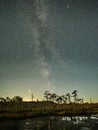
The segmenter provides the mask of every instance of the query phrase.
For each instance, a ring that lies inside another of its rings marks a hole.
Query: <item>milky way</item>
[[[98,101],[98,96],[97,92],[98,88],[98,31],[98,14],[97,16],[98,8],[98,4],[97,0],[92,1],[92,0],[83,1],[79,0],[74,1],[72,0],[50,0],[32,0],[28,1],[24,0],[15,0],[13,3],[13,0],[5,1],[7,0],[1,0],[0,3],[0,65],[0,96],[7,96],[12,97],[16,95],[24,96],[24,100],[31,100],[31,94],[33,93],[35,100],[38,98],[43,100],[43,95],[44,91],[48,90],[52,92],[56,92],[58,94],[62,94],[73,91],[76,88],[79,92],[81,97],[82,97],[89,101],[90,96],[94,101]],[[86,92],[89,90],[89,93]]]

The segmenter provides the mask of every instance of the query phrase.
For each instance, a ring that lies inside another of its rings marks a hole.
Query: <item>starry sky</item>
[[[0,96],[6,97],[8,96],[11,98],[16,95],[22,96],[26,100],[31,100],[31,94],[33,93],[35,99],[43,100],[44,95],[44,91],[49,90],[50,92],[54,92],[60,95],[65,94],[74,90],[78,90],[79,96],[83,98],[88,102],[91,96],[93,102],[98,102],[98,1],[96,0],[0,0]]]

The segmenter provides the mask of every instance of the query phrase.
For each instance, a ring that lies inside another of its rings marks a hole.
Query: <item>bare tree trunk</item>
[[[48,120],[48,130],[52,130],[51,127],[51,120]]]

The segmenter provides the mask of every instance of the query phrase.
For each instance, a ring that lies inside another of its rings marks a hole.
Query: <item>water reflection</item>
[[[47,126],[48,122],[47,124],[48,119],[46,122],[43,118],[29,118],[31,119],[27,119],[19,121],[19,125],[18,130],[44,130],[44,128],[47,128],[48,124]]]
[[[12,120],[0,121],[0,130],[98,130],[98,118],[97,116],[94,116],[90,117],[63,117],[45,117],[35,118],[31,118],[20,120]]]

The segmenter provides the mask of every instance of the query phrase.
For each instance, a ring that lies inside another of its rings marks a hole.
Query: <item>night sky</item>
[[[54,92],[60,95],[77,90],[80,96],[86,100],[84,101],[89,101],[91,96],[93,102],[98,101],[98,0],[0,0],[0,96],[6,97],[8,96],[11,98],[17,95],[24,97],[24,100],[31,100],[31,94],[33,93],[35,100],[38,99],[43,100],[44,95],[44,91],[49,90],[50,92]]]

